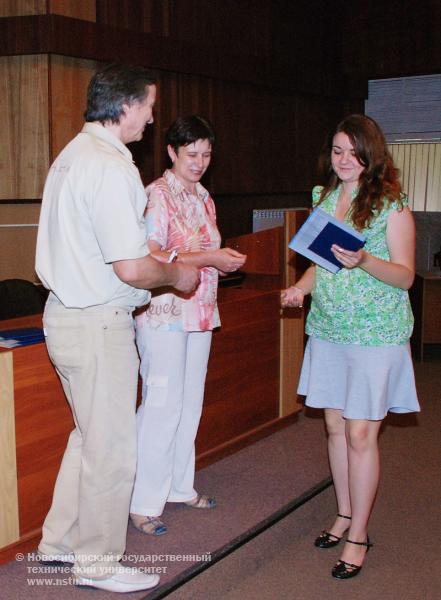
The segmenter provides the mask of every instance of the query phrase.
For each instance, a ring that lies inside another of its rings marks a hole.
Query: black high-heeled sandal
[[[332,569],[332,577],[339,579],[347,579],[352,578],[359,574],[362,568],[362,565],[357,565],[344,561],[340,559]],[[346,542],[352,544],[366,547],[366,554],[373,545],[367,536],[367,542],[358,542],[347,539]]]
[[[339,543],[342,538],[335,535],[325,530],[323,530],[321,534],[318,536],[314,542],[314,545],[319,548],[330,548],[335,546]],[[337,513],[337,516],[346,519],[351,519],[351,516],[348,516]]]

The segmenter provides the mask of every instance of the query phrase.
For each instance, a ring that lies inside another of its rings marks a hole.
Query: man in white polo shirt
[[[37,244],[36,270],[42,282],[50,291],[43,318],[48,352],[56,368],[72,411],[75,427],[70,436],[57,479],[51,508],[45,520],[39,551],[43,561],[75,562],[73,570],[78,585],[87,585],[111,591],[128,592],[150,588],[158,583],[159,578],[119,564],[125,549],[128,516],[136,463],[136,436],[135,409],[137,390],[138,358],[134,340],[132,312],[134,308],[147,303],[150,297],[148,289],[168,285],[188,294],[199,282],[198,270],[180,263],[163,264],[150,257],[145,238],[143,220],[146,198],[143,185],[126,144],[141,139],[146,125],[152,123],[156,89],[152,75],[144,68],[111,64],[95,75],[89,84],[84,128],[64,149],[50,168],[44,191]]]

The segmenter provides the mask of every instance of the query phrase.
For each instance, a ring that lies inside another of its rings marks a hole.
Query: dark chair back
[[[42,286],[38,286],[29,281],[21,279],[7,279],[0,282],[0,320],[8,319],[35,314],[42,313],[48,293]]]

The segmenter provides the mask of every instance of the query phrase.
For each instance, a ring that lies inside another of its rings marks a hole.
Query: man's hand
[[[184,264],[179,262],[177,262],[169,266],[176,270],[176,281],[173,285],[174,288],[182,292],[186,293],[190,293],[198,287],[200,280],[200,274],[199,269],[193,266]]]
[[[160,262],[149,255],[142,258],[117,261],[113,263],[113,268],[117,276],[126,283],[134,287],[144,289],[151,289],[161,287],[170,286],[185,293],[190,293],[199,285],[199,271],[197,267],[178,262],[171,264]]]

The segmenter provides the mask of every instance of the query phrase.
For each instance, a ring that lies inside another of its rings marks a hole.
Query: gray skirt
[[[329,408],[343,411],[343,416],[348,419],[382,420],[388,412],[403,413],[420,411],[416,391],[414,374],[409,343],[403,345],[379,347],[337,344],[311,337],[307,343],[298,388],[298,393],[306,396],[306,405],[315,408]]]

